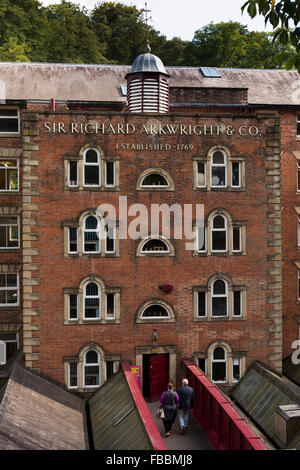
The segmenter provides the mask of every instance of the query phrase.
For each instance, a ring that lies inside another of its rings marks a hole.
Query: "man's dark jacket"
[[[194,394],[193,389],[187,385],[180,387],[178,391],[177,391],[179,399],[179,408],[182,409],[188,409],[193,408],[193,404]]]

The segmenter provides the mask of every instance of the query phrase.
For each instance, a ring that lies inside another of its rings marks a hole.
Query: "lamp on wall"
[[[154,329],[153,332],[152,337],[152,339],[155,343],[158,339],[158,333],[156,329]]]

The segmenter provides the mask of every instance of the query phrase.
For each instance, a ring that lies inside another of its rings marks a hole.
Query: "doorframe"
[[[176,385],[176,368],[177,350],[176,345],[173,346],[167,345],[165,346],[139,346],[135,348],[136,360],[136,365],[141,367],[141,377],[143,377],[143,354],[169,354],[169,381]],[[143,394],[143,380],[141,380],[141,390]]]

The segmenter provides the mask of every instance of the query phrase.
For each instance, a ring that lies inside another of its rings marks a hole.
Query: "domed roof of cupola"
[[[167,75],[168,75],[166,71],[163,63],[161,59],[153,54],[149,52],[147,52],[138,56],[137,56],[132,65],[131,69],[129,73],[152,72],[157,73],[161,73]]]

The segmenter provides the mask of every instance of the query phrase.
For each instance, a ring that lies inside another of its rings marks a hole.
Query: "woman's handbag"
[[[157,418],[160,419],[164,419],[165,417],[164,411],[162,407],[161,409],[158,409],[156,413]]]

